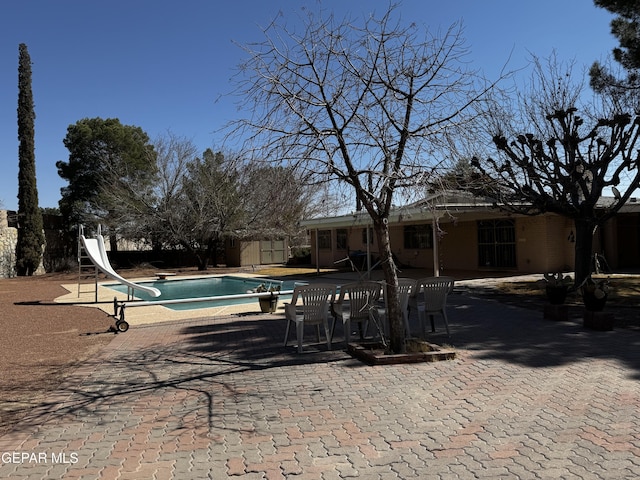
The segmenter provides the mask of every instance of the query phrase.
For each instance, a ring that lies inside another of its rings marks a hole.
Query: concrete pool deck
[[[245,304],[206,308],[197,308],[186,310],[174,310],[161,305],[155,306],[127,307],[125,314],[127,323],[131,326],[154,324],[162,322],[222,316],[261,314],[257,299]],[[114,297],[119,301],[127,301],[127,294],[118,292],[106,286],[118,282],[107,278],[98,281],[98,302],[94,302],[95,294],[92,284],[86,283],[82,284],[79,292],[78,283],[61,285],[70,292],[55,299],[56,303],[74,304],[80,306],[97,308],[110,315],[114,316]],[[506,277],[456,280],[456,287],[491,286],[499,282],[509,281],[538,280],[543,277],[538,274]],[[358,272],[333,272],[320,275],[310,275],[302,280],[310,283],[319,282],[340,285],[358,280]],[[230,275],[238,277],[255,278],[272,278],[276,276],[240,272],[232,274],[208,275],[174,275],[163,281],[176,281],[195,278],[205,278]],[[401,276],[417,279],[432,275],[428,270],[413,269],[402,273]],[[157,276],[149,276],[126,279],[138,283],[158,280]],[[382,280],[382,271],[373,271],[371,280]],[[274,314],[284,314],[284,303],[281,299],[278,304],[278,311]]]
[[[185,310],[176,310],[160,305],[156,306],[126,307],[126,321],[132,326],[188,319],[242,314],[261,313],[257,299],[249,303],[208,308],[197,308]],[[55,299],[56,303],[74,304],[80,306],[97,308],[110,315],[114,315],[114,298],[120,301],[127,301],[127,294],[116,291],[107,286],[118,282],[111,279],[105,279],[98,282],[97,304],[95,300],[95,292],[93,288],[93,283],[82,284],[79,292],[78,283],[61,285],[70,292]],[[217,277],[226,275],[196,275],[172,276],[163,281],[176,281],[188,279]],[[157,277],[141,277],[128,280],[136,283],[158,281]],[[251,278],[269,278],[260,275],[241,273],[235,273],[231,276]],[[282,308],[281,301],[278,308]]]

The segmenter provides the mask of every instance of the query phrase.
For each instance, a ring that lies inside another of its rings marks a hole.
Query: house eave
[[[429,222],[447,217],[454,217],[458,215],[474,213],[488,212],[497,215],[521,216],[514,213],[509,214],[504,211],[500,212],[499,208],[496,204],[485,199],[473,198],[467,198],[462,202],[446,202],[446,196],[435,196],[430,199],[394,209],[389,216],[389,225],[395,225],[410,222]],[[372,226],[373,222],[366,210],[345,215],[330,217],[320,217],[302,220],[301,226],[307,229],[322,229],[360,227]],[[640,203],[636,198],[632,198],[620,209],[620,213],[640,212]],[[598,208],[605,208],[615,200],[611,197],[602,197],[598,203]]]
[[[437,205],[430,207],[408,207],[395,209],[389,216],[389,225],[409,222],[432,221],[447,216],[454,216],[457,214],[484,211],[494,208],[492,204],[476,204],[472,205],[462,203],[458,204]],[[321,217],[302,220],[301,226],[308,229],[345,228],[352,227],[363,227],[370,226],[374,223],[367,212],[353,212],[355,213],[333,217]]]

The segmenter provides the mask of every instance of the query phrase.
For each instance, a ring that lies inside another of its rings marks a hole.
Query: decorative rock
[[[17,243],[18,233],[17,229],[13,227],[9,227],[8,216],[7,210],[0,210],[0,278],[10,278],[16,275],[15,265],[16,261],[15,252]],[[46,273],[42,260],[39,266],[33,274],[40,275]],[[43,244],[43,253],[45,247]]]

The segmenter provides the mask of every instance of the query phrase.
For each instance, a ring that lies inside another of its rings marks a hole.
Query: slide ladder
[[[113,268],[108,258],[103,237],[101,234],[100,226],[98,226],[98,232],[95,238],[86,238],[84,234],[84,229],[82,225],[79,228],[79,239],[81,246],[79,249],[79,262],[89,260],[95,268],[95,298],[97,303],[97,272],[98,270],[119,283],[127,286],[128,292],[128,298],[133,298],[135,290],[143,291],[154,297],[160,296],[161,292],[157,288],[141,285],[128,280],[119,275]],[[125,321],[115,323],[119,331],[125,331],[128,327]],[[82,264],[79,269],[82,273]],[[79,279],[79,291],[80,289],[80,277]]]
[[[78,266],[78,297],[79,299],[82,293],[94,293],[94,302],[98,302],[97,293],[98,289],[97,285],[98,281],[98,269],[92,261],[83,246],[80,236],[78,236],[77,256]],[[91,289],[83,290],[83,286],[89,286]],[[91,283],[85,283],[86,279],[91,279]]]

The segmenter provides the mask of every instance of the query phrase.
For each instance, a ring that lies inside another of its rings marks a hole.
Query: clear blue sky
[[[230,81],[236,67],[243,58],[243,51],[233,43],[245,44],[261,38],[261,28],[281,11],[288,23],[295,22],[302,6],[331,10],[341,17],[346,13],[356,15],[386,11],[388,0],[237,0],[226,2],[211,0],[9,0],[0,3],[0,208],[17,209],[18,144],[17,137],[17,88],[18,44],[27,43],[32,62],[32,79],[36,116],[36,166],[40,207],[57,207],[64,181],[58,177],[55,162],[68,159],[68,152],[62,143],[68,126],[83,118],[119,118],[123,124],[140,126],[152,139],[168,131],[192,139],[201,151],[220,146],[217,130],[230,119],[238,116],[233,99],[225,95],[232,89]],[[560,60],[574,59],[586,68],[595,60],[605,59],[616,43],[609,30],[610,13],[595,7],[591,0],[540,0],[523,2],[511,0],[403,0],[400,5],[403,19],[427,25],[431,29],[445,28],[456,21],[463,21],[472,64],[493,77],[511,55],[510,68],[526,66],[530,52],[545,58],[555,49]]]

